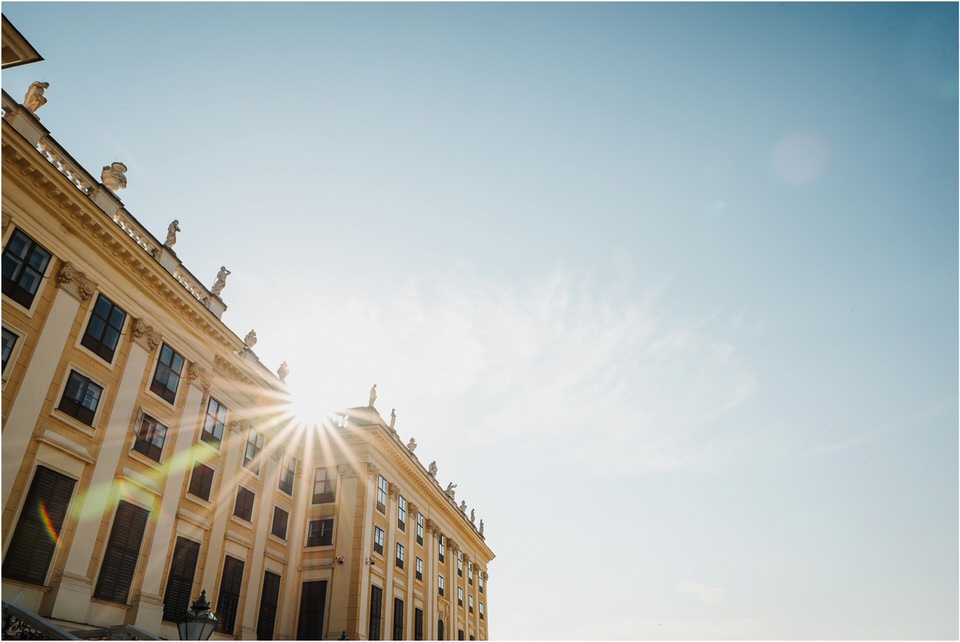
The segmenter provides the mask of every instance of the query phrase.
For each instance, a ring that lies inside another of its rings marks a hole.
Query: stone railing
[[[79,640],[77,636],[54,624],[32,611],[12,602],[2,600],[2,612],[3,624],[2,639],[41,640],[57,639],[64,640]]]
[[[37,150],[55,167],[65,176],[83,193],[89,195],[96,185],[95,181],[84,171],[74,164],[73,159],[63,152],[52,138],[44,135],[37,144]]]
[[[173,272],[174,278],[188,291],[200,301],[204,301],[208,295],[206,288],[195,279],[191,274],[181,267],[176,267]]]

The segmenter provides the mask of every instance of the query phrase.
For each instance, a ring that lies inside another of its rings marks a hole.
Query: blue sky
[[[272,368],[290,362],[289,383],[334,408],[364,404],[370,384],[377,382],[382,415],[397,407],[398,429],[478,513],[497,558],[490,568],[490,632],[498,639],[940,638],[958,636],[958,291],[957,6],[953,4],[598,4],[4,3],[4,12],[46,60],[4,72],[3,87],[19,100],[34,79],[50,82],[39,118],[90,173],[117,159],[129,166],[124,205],[161,240],[171,219],[180,219],[177,256],[209,287],[220,265],[229,267],[224,321],[240,336],[257,329],[257,354]]]

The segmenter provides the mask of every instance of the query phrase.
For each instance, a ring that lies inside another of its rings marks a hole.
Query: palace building
[[[104,168],[98,179],[78,164],[38,119],[45,85],[34,82],[22,104],[2,93],[2,508],[4,637],[37,632],[43,637],[179,638],[177,626],[203,591],[217,620],[216,639],[489,639],[488,566],[494,557],[483,536],[483,525],[436,479],[436,466],[419,461],[413,439],[405,444],[375,408],[375,390],[368,406],[343,410],[320,427],[300,428],[291,414],[285,363],[275,375],[254,353],[255,334],[241,339],[222,322],[228,271],[223,269],[211,287],[204,286],[176,257],[176,220],[162,242],[142,226],[116,195],[127,183],[122,162]],[[3,68],[42,59],[4,16]]]

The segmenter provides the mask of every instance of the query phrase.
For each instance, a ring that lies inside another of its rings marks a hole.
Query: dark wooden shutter
[[[105,552],[94,597],[105,600],[125,604],[127,600],[130,586],[135,572],[149,511],[121,500],[118,505],[117,512]]]
[[[2,566],[3,577],[13,579],[39,585],[43,585],[56,548],[74,486],[75,480],[42,466],[38,465]]]
[[[371,586],[371,595],[368,638],[370,640],[379,640],[380,638],[382,603],[382,589],[377,586]]]
[[[267,571],[264,575],[264,580],[261,598],[257,627],[257,640],[272,640],[276,618],[280,586],[281,579],[279,575]]]
[[[179,536],[177,539],[169,574],[164,600],[163,620],[179,622],[189,609],[192,592],[192,588],[200,547],[200,543]]]
[[[302,587],[298,623],[297,640],[323,640],[323,623],[325,607],[325,597],[327,581],[319,581],[303,582]]]
[[[393,640],[403,640],[403,608],[404,604],[402,599],[398,598],[394,598],[393,629]]]
[[[438,640],[443,640],[445,639],[444,632],[444,624],[442,620],[438,620]]]
[[[415,608],[414,633],[414,640],[423,640],[423,612],[420,608]]]
[[[226,555],[222,575],[216,615],[219,620],[219,631],[232,635],[237,615],[244,567],[244,562]]]

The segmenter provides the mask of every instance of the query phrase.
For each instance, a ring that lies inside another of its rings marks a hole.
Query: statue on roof
[[[287,362],[283,361],[278,369],[277,374],[281,381],[285,381],[286,376],[289,374],[289,368]]]
[[[462,500],[460,505],[459,508],[462,511],[460,512],[465,512],[467,507],[465,500]]]
[[[168,227],[166,239],[164,242],[164,246],[171,249],[177,240],[176,233],[182,230],[179,227],[179,221],[175,219],[170,224]]]
[[[479,525],[479,533],[482,537],[484,533],[484,523],[483,519],[481,519]]]
[[[255,330],[252,330],[245,336],[244,341],[245,347],[250,350],[257,342],[257,336]]]
[[[101,175],[101,181],[103,185],[112,191],[116,191],[127,187],[127,179],[125,175],[127,168],[122,162],[115,162],[108,166],[104,166]]]
[[[231,274],[232,272],[226,269],[225,266],[221,266],[216,278],[216,280],[211,289],[212,294],[219,296],[225,286],[227,276]]]
[[[429,468],[428,471],[430,476],[434,478],[435,478],[438,470],[438,468],[435,460],[429,464]]]
[[[455,499],[455,489],[457,486],[457,484],[450,482],[445,490],[445,492],[451,499]]]
[[[36,111],[48,101],[44,96],[44,90],[50,86],[48,82],[35,81],[29,86],[22,105],[29,111],[35,114]]]
[[[475,509],[471,509],[469,518],[471,523],[475,523]]]
[[[417,442],[416,441],[412,436],[407,445],[407,449],[408,449],[410,453],[412,453],[416,450],[417,446]]]
[[[396,414],[395,408],[391,410],[390,421],[389,426],[390,430],[395,432]]]
[[[377,385],[375,384],[370,388],[368,407],[373,408],[377,397],[377,390],[376,392]]]

